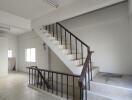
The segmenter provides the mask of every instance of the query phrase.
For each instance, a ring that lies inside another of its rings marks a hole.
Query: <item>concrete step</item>
[[[99,67],[93,66],[92,67],[92,78],[94,78],[99,72]],[[81,66],[77,66],[79,67],[83,67],[82,64]]]
[[[73,60],[76,66],[77,65],[83,65],[85,63],[86,59],[87,58],[83,58],[83,61],[82,58],[79,59],[75,60]]]
[[[93,92],[89,91],[87,91],[87,99],[88,100],[112,100],[112,99],[106,96],[97,94]],[[84,96],[84,100],[87,100],[85,99],[86,97]]]
[[[130,89],[122,87],[110,85],[102,83],[99,83],[91,81],[91,92],[92,92],[99,95],[105,96],[109,98],[111,98],[111,100],[132,100],[132,89]]]

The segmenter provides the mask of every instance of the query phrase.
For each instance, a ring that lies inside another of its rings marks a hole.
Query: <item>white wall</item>
[[[131,38],[130,40],[130,44],[131,44],[131,51],[132,51],[132,0],[128,0],[128,3],[129,5],[128,5],[128,13],[129,13],[129,33],[130,33],[130,38]],[[130,56],[131,55],[131,63],[132,63],[132,52],[131,52]],[[132,65],[132,64],[131,65]]]
[[[8,34],[7,36],[8,40],[8,50],[12,50],[12,54],[14,58],[15,56],[16,60],[16,70],[18,67],[18,42],[17,35],[12,35]],[[10,68],[9,67],[9,69],[10,69]]]
[[[8,39],[8,51],[9,49],[12,50],[13,55],[12,53],[13,57],[17,58],[16,59],[16,70],[18,66],[18,51],[17,53],[18,49],[18,38],[17,40],[18,36],[16,35],[15,35],[8,33],[0,33],[0,37],[4,37]],[[7,53],[8,55],[8,52]],[[10,69],[10,68],[9,67],[9,69]]]
[[[31,30],[31,21],[23,18],[19,16],[16,16],[12,14],[6,12],[0,11],[0,22],[1,24],[5,24],[13,27],[19,28],[25,30],[29,30],[27,31]]]
[[[0,77],[2,77],[8,75],[8,58],[7,54],[8,48],[8,39],[5,37],[0,37]]]
[[[91,13],[87,14],[77,17],[61,22],[63,25],[73,32],[77,36],[91,47],[91,49],[95,52],[92,57],[92,60],[95,66],[99,66],[101,72],[124,73],[122,74],[132,74],[132,71],[131,56],[130,57],[131,52],[130,39],[128,19],[128,5],[127,3],[123,3],[118,5],[117,5],[107,8]]]
[[[30,32],[28,33],[24,33],[26,34],[19,35],[18,40],[18,49],[19,47],[18,51],[19,59],[19,63],[18,67],[19,66],[18,70],[21,71],[25,72],[29,70],[26,69],[27,66],[36,65],[39,67],[47,68],[48,64],[48,50],[47,46],[45,52],[43,46],[43,42],[34,32]],[[25,49],[27,48],[36,48],[36,63],[26,63],[25,60]]]
[[[55,53],[50,50],[49,49],[50,55],[50,62],[51,64],[50,68],[51,70],[56,71],[67,73],[72,73],[68,68],[68,67],[64,65],[64,64],[55,54]]]

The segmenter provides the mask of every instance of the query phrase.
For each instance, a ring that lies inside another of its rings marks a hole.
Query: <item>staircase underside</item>
[[[82,62],[78,59],[79,60],[75,60],[75,55],[73,54],[68,54],[68,50],[66,48],[65,50],[65,45],[61,45],[60,42],[61,41],[56,40],[56,38],[52,36],[48,32],[43,30],[35,29],[36,32],[40,37],[49,47],[59,58],[68,68],[69,69],[74,73],[72,74],[80,75],[82,71],[83,65],[82,66],[80,62]],[[93,67],[92,69],[93,73],[93,77],[95,76],[98,71],[98,67]],[[85,57],[84,60],[86,59]]]

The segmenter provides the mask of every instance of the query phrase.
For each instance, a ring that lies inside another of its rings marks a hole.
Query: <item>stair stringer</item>
[[[69,70],[70,68],[70,70],[73,74],[80,75],[82,70],[83,66],[79,66],[75,65],[75,63],[67,57],[69,56],[65,54],[61,51],[63,50],[58,47],[60,46],[57,46],[57,45],[52,42],[54,41],[52,41],[44,35],[46,33],[44,33],[40,30],[39,29],[35,29],[36,34],[45,42],[48,46],[59,58],[68,68]]]

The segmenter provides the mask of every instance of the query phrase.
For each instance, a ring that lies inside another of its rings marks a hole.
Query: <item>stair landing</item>
[[[92,90],[88,91],[88,95],[91,99],[92,100],[96,100],[98,97],[98,100],[132,100],[132,76],[130,75],[122,75],[122,77],[107,77],[103,75],[107,73],[98,73],[93,79],[93,81],[91,81],[91,89]],[[104,99],[99,99],[99,98],[103,98]]]

